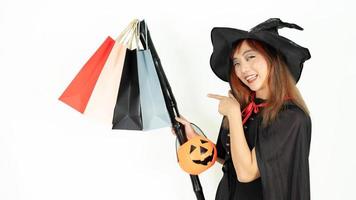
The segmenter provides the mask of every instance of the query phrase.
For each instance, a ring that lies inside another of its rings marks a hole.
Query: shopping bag
[[[126,53],[127,47],[134,48],[132,41],[132,34],[136,33],[136,28],[139,21],[134,19],[129,25],[119,36],[116,40],[113,48],[98,79],[88,103],[86,108],[84,112],[84,115],[107,123],[111,125],[113,119],[113,115],[117,97]]]
[[[64,91],[59,98],[59,100],[65,103],[80,112],[83,113],[86,107],[95,85],[99,76],[110,53],[114,45],[115,42],[109,35],[96,51],[85,64]]]
[[[156,71],[151,53],[149,49],[141,50],[137,49],[137,62],[139,82],[140,96],[142,115],[143,126],[143,130],[148,130],[171,126],[171,123],[166,106],[161,88],[158,76]]]
[[[121,79],[120,86],[114,111],[113,120],[113,124],[112,129],[138,130],[142,130],[143,128],[141,112],[140,99],[140,95],[138,75],[137,68],[137,61],[136,50],[128,50],[127,51]]]

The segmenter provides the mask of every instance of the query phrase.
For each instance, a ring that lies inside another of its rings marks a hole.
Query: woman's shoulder
[[[287,100],[282,107],[281,111],[278,113],[277,120],[285,123],[286,121],[296,123],[311,123],[311,119],[309,114],[307,113],[301,108],[292,101],[291,100]]]
[[[311,132],[311,120],[310,115],[306,113],[298,106],[292,102],[286,102],[284,108],[280,110],[280,111],[276,117],[267,127],[263,127],[260,129],[261,133],[261,139],[274,141],[275,140],[279,141],[290,137],[297,138],[293,136],[299,135],[300,136],[304,135],[310,138]]]

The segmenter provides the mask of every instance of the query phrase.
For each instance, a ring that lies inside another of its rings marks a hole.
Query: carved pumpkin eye
[[[209,150],[203,147],[200,147],[200,153],[203,154],[207,152]]]
[[[203,154],[207,152],[208,150],[208,149],[201,146],[200,147],[200,153]],[[193,145],[191,145],[190,152],[189,151],[190,155],[197,147],[196,147]]]
[[[193,145],[191,145],[190,152],[191,153],[197,148]]]
[[[201,140],[200,140],[202,144],[207,143],[209,141]]]

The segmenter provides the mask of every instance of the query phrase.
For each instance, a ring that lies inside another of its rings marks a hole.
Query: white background
[[[318,1],[302,0],[290,2],[284,1],[167,1],[79,1],[67,0],[55,1],[35,0],[31,1],[1,0],[0,5],[0,114],[0,200],[62,200],[173,199],[195,199],[189,176],[182,171],[176,161],[174,144],[175,138],[168,128],[145,132],[111,130],[106,126],[87,119],[57,99],[83,65],[109,34],[114,39],[133,18],[146,19],[155,45],[183,116],[199,125],[210,139],[215,142],[221,119],[217,109],[218,101],[205,97],[207,93],[227,94],[228,85],[217,78],[210,69],[209,60],[212,50],[210,31],[215,26],[227,26],[246,30],[271,17],[278,17],[287,22],[297,23],[305,30],[281,29],[280,34],[293,40],[300,45],[308,47],[312,56],[306,63],[298,86],[311,112],[312,122],[312,139],[310,157],[311,199],[356,199],[354,191],[356,174],[355,145],[355,79],[355,10],[352,1]],[[207,200],[213,200],[222,174],[221,165],[217,164],[199,176]]]

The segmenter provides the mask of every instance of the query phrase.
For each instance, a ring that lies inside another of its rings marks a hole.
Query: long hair
[[[288,68],[283,56],[273,48],[262,42],[251,39],[245,39],[248,45],[253,49],[259,52],[264,57],[268,64],[267,85],[270,91],[270,95],[266,102],[269,105],[260,110],[263,119],[262,126],[265,127],[272,123],[276,118],[279,112],[284,109],[283,105],[285,97],[290,97],[292,101],[308,115],[309,115],[309,111],[296,85],[296,83]],[[239,79],[236,74],[233,66],[231,66],[230,75],[230,84],[233,95],[240,104],[241,109],[245,108],[249,102],[251,93],[254,92]],[[244,40],[241,40],[236,43],[230,56],[231,60],[234,54],[234,53],[240,49],[241,45]],[[223,123],[224,128],[228,129],[228,120],[225,116]]]

